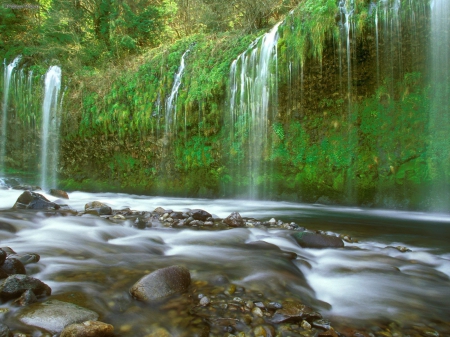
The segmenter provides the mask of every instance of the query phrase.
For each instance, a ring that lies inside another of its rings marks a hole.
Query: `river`
[[[165,328],[175,336],[193,336],[189,329],[200,322],[186,313],[184,304],[170,305],[145,305],[132,299],[128,290],[139,278],[159,268],[177,264],[184,265],[190,270],[194,287],[203,288],[219,275],[228,279],[230,283],[276,301],[281,301],[287,298],[296,298],[318,311],[338,329],[353,326],[374,334],[385,326],[392,331],[417,325],[439,331],[444,335],[450,335],[450,215],[388,210],[383,210],[265,201],[193,199],[141,196],[128,194],[71,192],[67,204],[81,212],[88,201],[100,200],[115,209],[127,207],[133,210],[152,211],[157,207],[178,211],[201,208],[222,219],[237,210],[242,216],[265,220],[273,218],[295,223],[308,229],[348,235],[359,242],[345,244],[345,249],[303,249],[293,240],[288,229],[242,228],[203,231],[187,228],[154,227],[143,230],[134,228],[129,221],[112,221],[91,215],[47,217],[44,212],[14,211],[10,209],[22,191],[12,190],[0,190],[0,222],[14,226],[16,232],[0,230],[1,247],[9,246],[18,253],[30,252],[40,254],[41,260],[36,264],[27,265],[27,273],[43,281],[52,288],[52,297],[76,303],[98,312],[102,321],[113,324],[119,336],[145,336],[156,326]],[[10,327],[28,331],[13,317],[17,309],[6,302],[0,308],[8,308],[8,313],[0,314]],[[295,260],[287,258],[283,252],[292,252],[298,254]],[[408,247],[409,252],[398,251],[397,246]],[[57,198],[43,193],[50,201]],[[264,242],[272,245],[254,244]]]

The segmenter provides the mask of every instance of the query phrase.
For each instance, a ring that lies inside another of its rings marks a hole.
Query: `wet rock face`
[[[338,237],[326,235],[307,232],[297,232],[291,235],[301,247],[306,248],[340,248],[344,247],[343,241]]]
[[[240,227],[244,226],[244,221],[239,213],[235,212],[233,212],[226,218],[222,221],[225,223],[229,226],[232,227]]]
[[[105,337],[114,336],[114,328],[112,325],[101,322],[95,321],[84,321],[86,322],[72,324],[66,327],[61,333],[60,337]]]
[[[88,309],[69,303],[56,300],[50,300],[45,302],[32,304],[22,310],[18,317],[21,322],[27,325],[33,326],[44,329],[54,334],[58,334],[66,327],[72,324],[93,320],[97,320],[98,314]]]
[[[0,323],[0,337],[8,337],[12,336],[12,334],[8,326],[4,325],[5,324]]]
[[[0,285],[0,298],[3,300],[7,300],[18,297],[28,290],[31,290],[37,296],[47,296],[51,295],[51,288],[40,280],[24,275],[18,275],[20,274],[10,276],[3,281]]]
[[[27,190],[22,193],[18,198],[16,202],[13,207],[13,209],[26,209],[47,210],[56,210],[61,207],[55,203],[51,202],[41,194],[33,192]]]
[[[187,268],[180,266],[171,266],[169,267],[157,270],[145,276],[132,286],[130,290],[131,295],[138,300],[148,302],[155,301],[174,294],[187,291],[191,281],[190,273]]]
[[[0,248],[0,265],[2,265],[3,264],[5,260],[7,255],[5,251],[4,250]]]

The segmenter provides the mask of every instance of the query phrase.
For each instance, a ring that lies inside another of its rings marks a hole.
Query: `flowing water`
[[[186,266],[191,272],[193,287],[206,292],[205,284],[221,275],[237,286],[275,301],[296,298],[320,311],[336,328],[357,327],[376,334],[380,327],[390,323],[401,328],[422,324],[447,336],[450,331],[450,309],[448,305],[450,298],[450,215],[324,206],[278,202],[168,198],[121,194],[72,192],[68,204],[80,212],[88,201],[99,200],[107,203],[114,209],[129,207],[134,210],[151,211],[159,206],[177,211],[196,208],[204,209],[218,217],[225,217],[234,211],[239,211],[243,216],[266,220],[272,217],[296,223],[309,229],[350,235],[359,242],[345,244],[345,249],[303,249],[290,237],[292,231],[277,229],[243,228],[210,231],[156,227],[139,230],[126,221],[115,222],[92,216],[47,217],[43,212],[10,211],[21,191],[0,190],[0,228],[5,228],[5,223],[12,225],[16,232],[0,230],[1,246],[9,246],[19,253],[32,252],[40,254],[41,261],[27,266],[28,273],[48,284],[53,289],[52,297],[88,307],[100,314],[100,320],[113,324],[119,336],[144,336],[157,327],[163,327],[176,336],[193,336],[192,327],[202,321],[188,313],[186,302],[199,300],[180,298],[164,303],[148,305],[137,302],[130,297],[129,288],[142,276],[156,269],[177,264]],[[11,309],[3,317],[7,325],[27,331],[14,318],[15,309],[5,302],[1,307]],[[297,253],[296,260],[287,259],[281,251]],[[393,246],[407,246],[412,251],[402,253]],[[219,286],[214,291],[222,292],[226,289]]]
[[[230,117],[232,140],[232,152],[236,151],[236,147],[242,147],[243,157],[239,162],[239,168],[232,168],[238,176],[248,175],[247,190],[244,194],[248,197],[255,199],[264,195],[265,184],[257,179],[265,174],[268,169],[264,159],[267,155],[269,127],[277,104],[277,53],[278,29],[280,22],[267,33],[253,42],[246,51],[239,56],[232,64],[230,71],[230,87],[229,91],[230,103]]]
[[[7,129],[8,117],[10,84],[12,79],[13,73],[14,70],[21,59],[21,56],[17,56],[10,64],[6,65],[6,59],[4,65],[4,76],[3,97],[2,124],[0,144],[0,172],[4,173],[5,165],[6,148],[7,136]]]
[[[52,188],[56,187],[58,157],[59,145],[59,125],[60,117],[57,109],[60,108],[59,94],[61,87],[61,69],[57,66],[51,66],[47,72],[45,78],[45,90],[44,99],[42,107],[42,130],[41,147],[41,187],[44,189]]]
[[[166,135],[172,136],[172,133],[176,133],[175,127],[177,124],[177,100],[179,89],[181,85],[182,81],[182,77],[185,69],[185,58],[187,54],[188,54],[190,50],[186,50],[182,55],[179,68],[175,76],[171,92],[165,103],[165,129]]]

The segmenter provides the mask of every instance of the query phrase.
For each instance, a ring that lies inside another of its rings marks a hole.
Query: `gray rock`
[[[224,223],[231,227],[240,227],[244,226],[244,221],[241,216],[238,212],[232,212],[228,217],[223,220]]]
[[[152,212],[154,212],[161,216],[162,215],[167,212],[163,209],[165,208],[159,207],[158,207]]]
[[[300,303],[290,302],[284,302],[281,309],[276,310],[270,322],[277,324],[283,322],[300,322],[306,319],[306,320],[315,319],[319,319],[323,317],[319,313],[315,312],[310,308]]]
[[[131,287],[130,292],[133,297],[138,300],[148,302],[155,301],[174,294],[184,292],[188,289],[191,281],[190,273],[188,269],[184,267],[175,265],[157,270],[143,277]]]
[[[5,279],[0,285],[0,299],[7,300],[21,296],[24,292],[31,289],[36,296],[47,296],[51,295],[51,288],[40,280],[24,275],[12,275]]]
[[[95,321],[87,321],[85,322],[72,324],[64,328],[60,336],[61,337],[105,337],[114,336],[114,328],[112,325],[101,322]]]
[[[18,319],[24,324],[44,329],[54,334],[60,333],[65,327],[75,323],[80,323],[92,320],[97,320],[98,314],[88,309],[69,303],[56,300],[51,300],[41,303],[36,303],[24,308],[18,315]]]
[[[190,222],[189,221],[189,226],[197,227],[199,226],[203,226],[204,224],[204,222],[199,220],[194,220]]]
[[[15,209],[29,209],[50,210],[56,210],[61,207],[55,203],[51,202],[41,194],[33,192],[27,190],[22,193],[18,198],[16,202],[13,207]]]
[[[307,232],[297,232],[291,235],[301,247],[306,248],[340,248],[344,247],[343,241],[339,237],[313,233]]]
[[[37,302],[37,299],[33,291],[29,289],[28,289],[17,299],[13,302],[15,305],[20,306],[26,306],[31,304]]]
[[[34,253],[25,253],[21,254],[13,254],[9,255],[8,259],[13,258],[18,260],[24,265],[30,264],[32,263],[36,263],[40,260],[40,256],[38,254]]]
[[[8,257],[0,268],[9,275],[18,274],[26,274],[26,271],[24,266],[22,262],[15,258],[12,258]]]
[[[199,209],[195,209],[190,212],[190,213],[192,217],[196,220],[205,221],[212,216],[211,214],[203,210]]]
[[[12,336],[12,334],[8,326],[4,324],[0,323],[0,337],[8,337]]]

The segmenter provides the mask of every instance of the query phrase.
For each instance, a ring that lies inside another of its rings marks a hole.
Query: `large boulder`
[[[209,218],[213,216],[212,215],[206,211],[199,209],[193,209],[192,211],[191,209],[190,216],[196,220],[205,221]]]
[[[4,250],[0,248],[0,267],[3,264],[7,256],[7,254]]]
[[[327,235],[308,232],[295,232],[292,236],[301,247],[306,248],[340,248],[344,247],[344,242],[339,237]]]
[[[232,212],[228,217],[223,220],[224,223],[231,227],[240,227],[244,226],[244,222],[245,223],[241,216],[238,212]]]
[[[28,290],[31,290],[37,296],[47,296],[51,295],[51,288],[47,285],[41,281],[35,278],[24,275],[16,274],[18,275],[12,275],[7,278],[0,283],[0,298],[3,300],[7,300],[19,297]]]
[[[114,328],[112,325],[97,321],[84,321],[86,322],[72,324],[64,328],[60,336],[61,337],[105,337],[114,336]]]
[[[42,195],[38,193],[32,192],[28,190],[22,193],[18,198],[16,202],[13,207],[15,209],[26,209],[47,210],[56,210],[60,208],[60,206],[50,201]]]
[[[50,300],[45,302],[32,304],[26,307],[19,313],[18,318],[24,324],[44,329],[54,334],[59,334],[66,327],[75,323],[81,323],[86,321],[97,320],[98,314],[91,310],[69,303],[56,300]]]
[[[189,270],[187,268],[176,265],[157,270],[145,276],[132,286],[130,290],[131,295],[138,300],[148,302],[158,300],[177,293],[181,293],[186,291],[190,285],[191,279]]]

